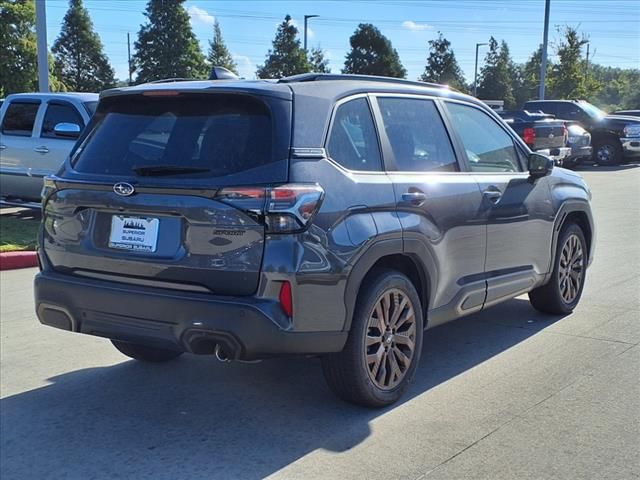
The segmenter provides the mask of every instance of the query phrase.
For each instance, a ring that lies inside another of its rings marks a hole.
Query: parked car
[[[85,93],[30,93],[8,95],[0,108],[0,179],[2,186],[0,201],[7,204],[38,206],[43,185],[43,177],[56,172],[70,152],[82,130],[89,120],[97,104],[99,94]]]
[[[612,112],[611,116],[612,115],[621,116],[619,115],[626,116],[640,117],[640,110],[620,110],[618,111]]]
[[[571,147],[571,153],[564,161],[563,166],[570,168],[579,164],[592,158],[593,150],[591,146],[591,134],[578,124],[571,124],[567,126],[568,132],[567,146]]]
[[[438,85],[379,77],[305,74],[274,81],[225,80],[146,84],[103,92],[95,117],[58,174],[46,179],[38,254],[42,271],[34,278],[37,317],[45,325],[111,339],[117,350],[134,359],[158,362],[171,360],[186,352],[215,355],[219,360],[251,360],[280,355],[320,355],[325,376],[333,391],[348,401],[377,408],[398,401],[419,364],[424,330],[528,292],[533,306],[544,313],[567,314],[578,305],[595,247],[589,188],[578,174],[554,167],[551,159],[535,153],[482,102]]]
[[[564,121],[560,120],[555,120],[553,116],[540,113],[534,113],[523,110],[498,112],[498,114],[524,141],[531,150],[548,156],[553,159],[556,165],[563,166],[564,162],[571,156],[571,147],[567,146],[568,135],[568,131]]]
[[[545,100],[543,101],[529,101],[524,104],[523,109],[530,111],[541,111],[549,114],[553,114],[556,118],[578,123],[591,134],[593,149],[593,162],[604,165],[614,165],[626,160],[640,156],[640,119],[632,116],[625,116],[609,115],[586,101],[576,100]]]

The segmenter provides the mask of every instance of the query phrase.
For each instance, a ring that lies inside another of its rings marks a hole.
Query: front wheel
[[[172,360],[180,356],[183,352],[175,350],[164,349],[112,339],[111,341],[115,348],[125,355],[131,358],[142,361],[158,363]]]
[[[402,396],[414,374],[421,354],[423,331],[423,315],[419,297],[413,284],[406,276],[396,271],[383,269],[373,273],[364,283],[359,294],[348,340],[342,352],[325,356],[322,360],[323,371],[330,388],[340,397],[349,402],[369,407],[382,407],[394,403]]]
[[[606,166],[617,165],[622,161],[623,152],[619,140],[616,138],[604,138],[596,142],[594,146],[593,157],[595,163]]]
[[[588,252],[585,238],[582,230],[575,222],[563,227],[559,237],[554,266],[550,282],[529,292],[530,301],[534,308],[545,313],[564,315],[572,312],[579,302],[583,290],[587,264]]]

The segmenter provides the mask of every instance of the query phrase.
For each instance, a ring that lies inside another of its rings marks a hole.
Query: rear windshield
[[[76,172],[99,175],[161,177],[192,179],[206,179],[240,175],[245,182],[280,181],[285,179],[265,173],[269,165],[283,159],[282,142],[277,141],[270,108],[262,101],[246,95],[209,94],[205,95],[181,95],[170,97],[125,96],[105,99],[94,116],[94,128],[73,155],[72,164]]]

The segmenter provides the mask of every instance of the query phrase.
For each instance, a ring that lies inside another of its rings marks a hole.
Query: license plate
[[[157,243],[159,222],[159,218],[134,217],[132,216],[112,215],[111,231],[109,241],[109,247],[114,248],[138,251],[155,252],[157,247]]]

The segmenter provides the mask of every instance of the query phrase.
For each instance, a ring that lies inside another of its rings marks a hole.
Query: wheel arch
[[[557,244],[562,228],[570,223],[575,223],[582,229],[587,245],[588,264],[592,263],[595,244],[595,227],[590,207],[586,201],[571,201],[563,204],[557,215],[554,223],[553,238],[551,248],[551,262],[549,272],[545,281],[550,277],[557,254]]]
[[[380,269],[388,269],[395,270],[406,275],[415,287],[418,294],[423,312],[424,325],[426,329],[427,316],[432,280],[426,267],[418,257],[410,253],[403,252],[401,239],[397,242],[388,240],[379,242],[368,249],[354,266],[350,273],[345,292],[347,311],[344,328],[345,332],[350,330],[356,303],[362,287],[367,278]]]

